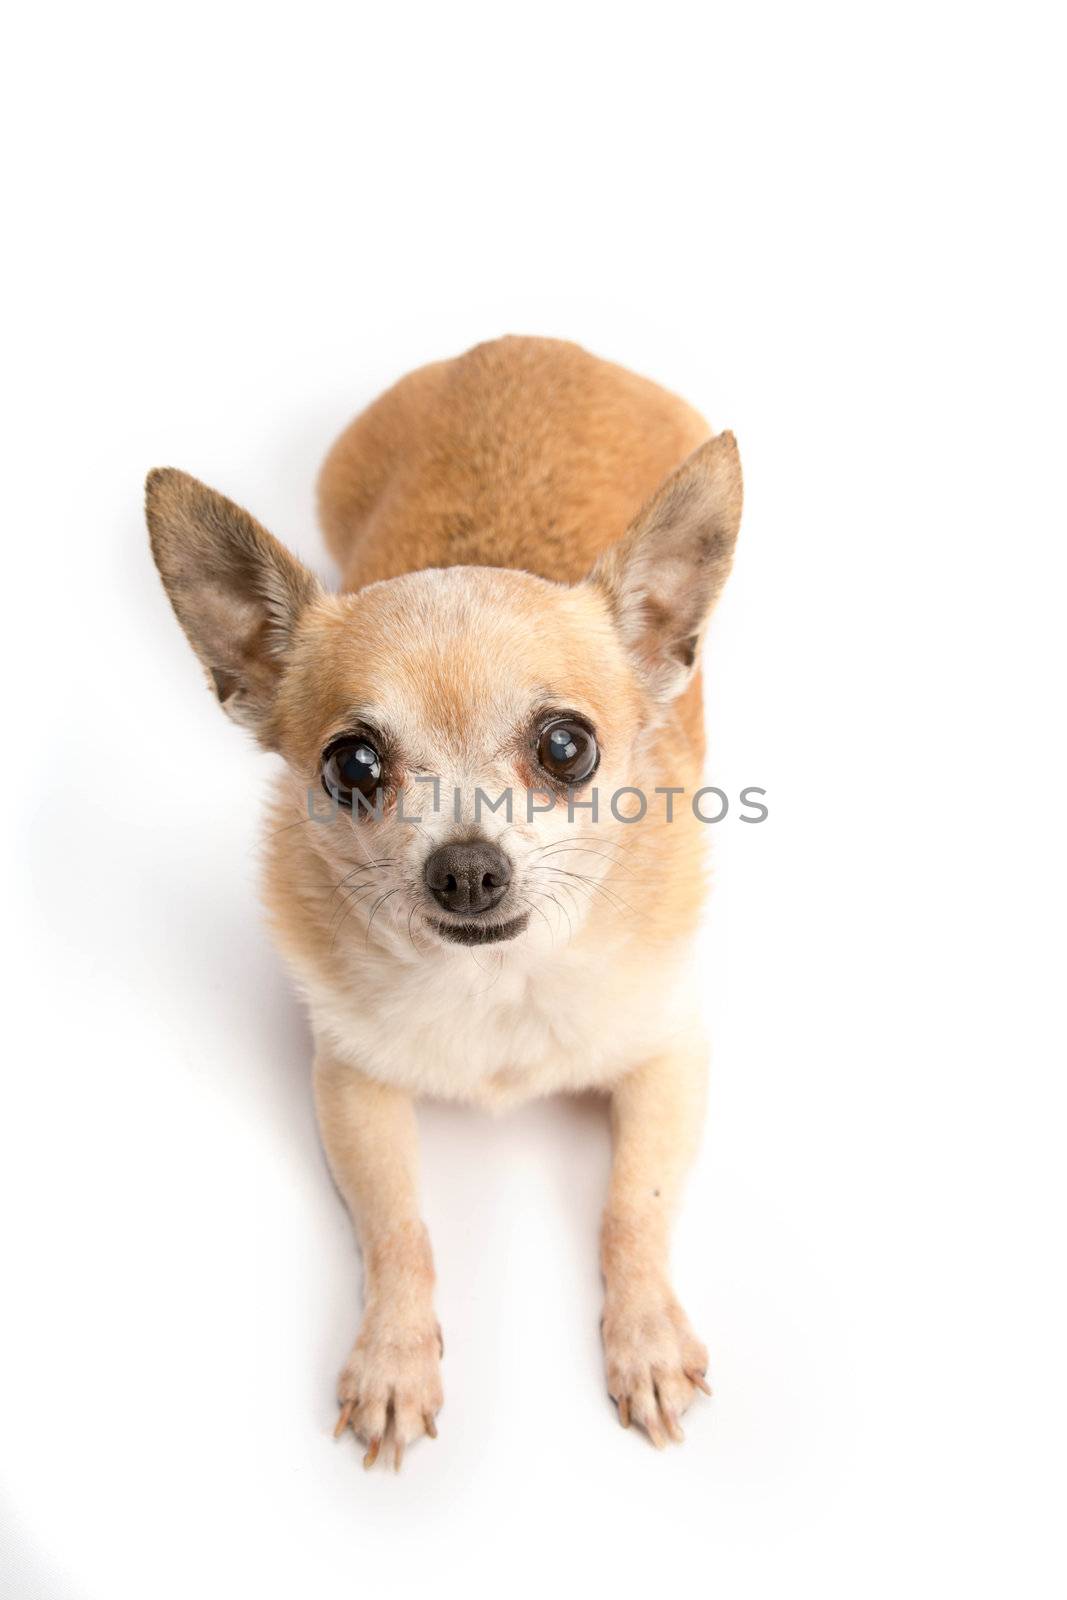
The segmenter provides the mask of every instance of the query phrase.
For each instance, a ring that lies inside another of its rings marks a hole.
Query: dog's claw
[[[339,1432],[349,1425],[360,1442],[364,1467],[369,1470],[376,1462],[399,1469],[408,1447],[424,1433],[436,1436],[434,1418],[443,1403],[438,1352],[439,1330],[433,1317],[372,1307],[338,1382]]]
[[[356,1400],[348,1400],[344,1405],[338,1418],[333,1434],[334,1440],[339,1439],[349,1425],[356,1404]]]
[[[694,1400],[697,1390],[711,1393],[704,1377],[707,1363],[707,1353],[692,1332],[681,1308],[663,1287],[646,1300],[635,1294],[626,1297],[609,1293],[604,1307],[603,1337],[609,1394],[616,1400],[620,1424],[640,1427],[659,1451],[685,1440],[680,1418]]]

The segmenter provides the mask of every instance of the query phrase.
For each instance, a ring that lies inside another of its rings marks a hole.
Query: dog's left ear
[[[681,692],[693,675],[701,646],[704,626],[730,571],[742,508],[742,474],[734,434],[725,432],[704,443],[666,480],[617,544],[605,551],[594,568],[590,578],[605,594],[615,622],[656,699],[669,700]]]

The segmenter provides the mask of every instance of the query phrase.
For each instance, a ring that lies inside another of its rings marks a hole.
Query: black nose
[[[440,905],[450,912],[476,914],[490,910],[503,899],[511,876],[511,869],[507,858],[499,848],[486,842],[458,844],[438,848],[427,859],[424,870],[425,880]]]

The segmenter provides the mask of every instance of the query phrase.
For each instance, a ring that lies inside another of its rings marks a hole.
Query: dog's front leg
[[[440,1364],[442,1341],[433,1306],[434,1269],[428,1236],[417,1207],[417,1137],[413,1104],[408,1094],[377,1082],[320,1050],[315,1063],[315,1097],[322,1140],[333,1177],[351,1213],[364,1262],[364,1315],[357,1339],[339,1382],[338,1436],[349,1425],[368,1445],[363,1465],[372,1466],[387,1435],[399,1468],[405,1445],[425,1432],[436,1436],[435,1416],[442,1403]]]
[[[707,1356],[672,1291],[668,1270],[670,1224],[699,1138],[704,1112],[706,1069],[703,1049],[695,1047],[668,1053],[633,1070],[615,1086],[612,1098],[613,1163],[609,1197],[602,1224],[601,1256],[605,1284],[603,1332],[609,1393],[617,1402],[621,1423],[639,1422],[658,1447],[683,1437],[678,1420],[698,1388],[710,1394],[705,1378]]]

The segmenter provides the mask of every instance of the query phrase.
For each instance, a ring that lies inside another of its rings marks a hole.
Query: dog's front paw
[[[368,1445],[363,1464],[369,1468],[377,1460],[383,1441],[391,1449],[395,1468],[399,1470],[406,1445],[424,1434],[436,1438],[436,1415],[443,1402],[440,1365],[443,1348],[439,1326],[431,1316],[413,1320],[384,1308],[368,1308],[355,1345],[338,1383],[338,1398],[341,1409],[334,1435],[338,1438],[349,1427]]]
[[[609,1393],[616,1402],[621,1423],[627,1428],[632,1420],[642,1426],[655,1446],[662,1449],[670,1439],[680,1443],[685,1438],[678,1420],[690,1404],[696,1390],[711,1394],[706,1378],[707,1351],[693,1333],[684,1312],[667,1287],[640,1294],[608,1295],[602,1325]]]

